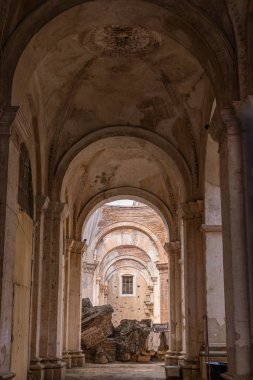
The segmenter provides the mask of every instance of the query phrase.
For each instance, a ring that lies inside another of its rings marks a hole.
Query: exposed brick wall
[[[136,207],[129,207],[109,206],[107,205],[102,207],[102,217],[99,223],[99,229],[101,230],[106,227],[113,223],[122,222],[134,222],[139,223],[145,226],[151,230],[160,240],[163,245],[166,241],[166,232],[165,227],[163,221],[159,215],[155,211],[149,207],[145,205]]]

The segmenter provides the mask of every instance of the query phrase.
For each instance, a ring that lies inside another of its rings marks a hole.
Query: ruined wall
[[[130,207],[104,206],[102,209],[102,217],[99,223],[100,230],[107,226],[111,225],[112,223],[123,222],[132,222],[139,223],[145,226],[151,230],[158,237],[162,243],[166,243],[166,232],[165,227],[163,221],[155,211],[151,208],[147,206],[142,204],[141,206]]]
[[[114,326],[118,326],[122,319],[135,319],[139,320],[147,318],[153,319],[153,314],[147,314],[148,311],[145,303],[148,299],[149,290],[148,285],[144,278],[137,271],[132,268],[125,268],[125,270],[120,270],[111,276],[108,282],[108,303],[112,305],[114,311],[112,319]],[[134,290],[137,293],[133,296],[120,295],[121,289],[120,283],[121,279],[121,275],[126,273],[130,273],[134,275],[136,279],[136,286]]]

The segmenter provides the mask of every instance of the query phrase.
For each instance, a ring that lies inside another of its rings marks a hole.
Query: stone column
[[[225,316],[224,285],[223,262],[222,228],[222,225],[214,225],[206,224],[202,226],[205,241],[206,263],[206,283],[207,295],[206,293],[207,301],[207,317],[208,339],[209,342],[208,351],[221,351],[220,356],[225,354],[226,348],[226,335]]]
[[[65,361],[66,365],[67,368],[71,368],[71,356],[70,356],[68,351],[69,321],[69,300],[70,294],[69,290],[70,284],[70,263],[71,249],[74,243],[74,239],[67,239],[65,242],[65,252],[64,273],[64,313],[63,334],[63,360]]]
[[[94,288],[94,274],[98,264],[98,262],[85,262],[87,261],[83,262],[83,293],[85,297],[85,298],[89,298],[92,303],[94,303],[93,297],[94,291],[93,286]]]
[[[41,301],[41,327],[40,350],[40,355],[43,359],[41,363],[45,365],[45,380],[60,380],[65,378],[66,363],[62,361],[62,333],[63,311],[63,270],[64,248],[64,222],[68,212],[66,204],[55,202],[50,202],[45,213],[45,226],[44,233],[43,256],[42,294]]]
[[[94,301],[94,306],[99,306],[100,304],[100,289],[101,277],[99,276],[97,277],[96,278],[96,299]]]
[[[169,305],[168,280],[168,263],[157,263],[156,266],[159,271],[160,283],[160,323],[167,323],[169,319]]]
[[[47,208],[50,200],[46,197],[41,196],[37,196],[35,202],[36,211],[35,212],[34,246],[33,280],[32,293],[32,300],[31,323],[31,330],[30,369],[32,373],[33,378],[37,380],[44,380],[44,365],[41,364],[41,359],[39,356],[40,334],[40,322],[41,304],[42,282],[42,270],[43,248],[44,220],[45,212]]]
[[[15,132],[13,129],[13,124],[18,108],[10,106],[6,106],[0,110],[0,164],[1,168],[0,173],[0,261],[0,379],[10,379],[14,377],[14,374],[10,372],[10,361],[11,345],[12,323],[13,293],[13,278],[14,260],[16,249],[16,231],[17,209],[18,180],[19,172],[19,145],[17,140],[15,140]]]
[[[199,369],[199,357],[200,351],[203,347],[204,343],[204,333],[203,318],[206,313],[205,261],[203,235],[201,231],[201,226],[203,222],[204,209],[202,200],[198,200],[182,204],[183,229],[184,241],[184,275],[185,295],[186,335],[185,339],[186,345],[186,349],[185,364],[183,373],[184,377],[188,376],[192,377],[196,376]]]
[[[240,379],[248,379],[252,378],[252,346],[250,330],[250,310],[249,287],[248,262],[246,236],[246,223],[244,209],[244,179],[242,153],[242,133],[240,124],[234,113],[232,108],[221,109],[223,125],[220,125],[219,143],[220,147],[220,173],[221,185],[223,249],[224,272],[225,294],[226,327],[228,358],[228,377]]]
[[[68,352],[71,357],[71,367],[83,367],[85,358],[83,353],[81,349],[81,319],[82,283],[82,272],[83,254],[86,248],[87,248],[84,242],[78,241],[74,241],[70,249],[70,270],[69,283],[69,302],[68,325]]]
[[[166,243],[164,247],[168,254],[169,262],[169,304],[170,316],[169,320],[170,324],[170,334],[169,347],[170,365],[178,365],[178,357],[181,353],[182,349],[182,321],[181,298],[181,248],[180,241],[173,241],[175,242]]]
[[[153,283],[153,293],[154,311],[154,323],[160,323],[160,308],[161,310],[160,305],[160,292],[158,280],[158,277],[151,277],[151,279]]]

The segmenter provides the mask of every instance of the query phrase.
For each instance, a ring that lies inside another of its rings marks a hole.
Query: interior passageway
[[[152,364],[156,353],[163,352],[168,377],[174,378],[174,366],[185,380],[206,380],[206,360],[228,362],[227,380],[253,380],[253,301],[252,214],[252,169],[247,161],[247,151],[252,152],[251,135],[253,118],[253,0],[239,0],[0,0],[0,337],[0,379],[33,380],[98,379],[164,379],[165,371],[160,363],[147,365],[147,355]],[[145,330],[157,334],[167,324],[168,344],[156,344],[156,351],[148,345],[144,349],[128,350],[134,340],[129,338],[126,345],[116,342],[133,323],[120,324],[130,316],[136,319],[153,321]],[[88,364],[90,349],[95,341],[106,346],[96,350],[98,354],[111,350],[111,343],[122,348],[123,364],[96,365]],[[96,307],[108,311],[110,303],[115,310],[109,330],[100,322],[88,325],[85,338],[81,329]],[[123,200],[135,201],[127,208],[109,203]],[[87,312],[83,312],[83,297],[93,300]],[[95,216],[89,230],[84,228],[93,212]],[[96,216],[102,211],[101,225],[96,225]],[[118,209],[120,218],[113,217],[113,207]]]

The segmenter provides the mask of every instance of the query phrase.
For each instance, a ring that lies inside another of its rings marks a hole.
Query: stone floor
[[[131,379],[142,380],[165,380],[165,375],[164,364],[162,363],[141,364],[133,363],[115,363],[111,364],[107,364],[103,365],[99,364],[85,364],[85,368],[79,369],[81,368],[68,370],[66,380],[74,380],[78,379],[83,380],[127,380]]]

